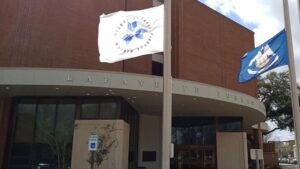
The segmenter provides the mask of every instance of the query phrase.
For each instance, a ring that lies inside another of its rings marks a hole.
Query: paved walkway
[[[280,165],[282,168],[283,169],[299,169],[298,165],[288,164],[284,164],[280,163]]]

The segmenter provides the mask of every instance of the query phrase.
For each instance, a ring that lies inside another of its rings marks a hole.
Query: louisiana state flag
[[[277,34],[273,37],[261,45],[250,51],[245,54],[241,59],[241,69],[239,73],[238,81],[241,83],[247,82],[248,81],[259,76],[261,74],[267,71],[275,68],[280,66],[287,65],[288,63],[288,51],[286,38],[286,34],[285,30],[283,30]]]

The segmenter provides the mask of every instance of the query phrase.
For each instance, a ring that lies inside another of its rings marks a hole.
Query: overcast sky
[[[283,0],[198,0],[211,8],[219,12],[242,25],[251,30],[255,33],[255,46],[259,45],[266,41],[284,28],[283,4]],[[298,7],[297,0],[289,0],[289,6],[291,21],[293,41],[294,52],[297,80],[298,83],[300,83],[300,29],[298,11]],[[289,140],[294,138],[294,134],[287,131],[277,131],[272,134],[271,140],[281,141],[285,140]],[[288,70],[288,66],[284,66],[275,70],[280,71]],[[271,127],[275,127],[277,125],[269,123]]]

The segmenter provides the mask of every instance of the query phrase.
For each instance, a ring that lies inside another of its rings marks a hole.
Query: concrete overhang
[[[145,114],[162,115],[162,100],[163,82],[162,77],[156,76],[117,72],[112,72],[95,70],[69,69],[33,68],[2,68],[0,70],[0,97],[9,96],[11,97],[16,96],[121,96],[125,99],[139,112]],[[173,101],[172,110],[173,116],[223,116],[231,117],[242,116],[243,120],[244,128],[250,129],[252,125],[257,124],[265,119],[265,109],[262,103],[256,98],[239,92],[224,88],[196,82],[177,79],[173,79],[172,83],[173,87]]]

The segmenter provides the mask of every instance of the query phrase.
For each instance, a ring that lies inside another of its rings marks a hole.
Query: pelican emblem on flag
[[[258,74],[264,71],[273,65],[279,58],[279,56],[275,54],[271,48],[270,48],[268,44],[264,45],[266,46],[262,46],[262,47],[255,57],[252,59],[251,60],[249,63],[248,73],[251,74]]]
[[[276,34],[276,35],[259,46],[247,52],[241,59],[241,68],[238,76],[238,80],[240,83],[244,83],[252,79],[257,77],[261,74],[269,70],[271,70],[275,68],[280,66],[287,65],[288,63],[288,54],[285,29],[284,31],[283,29],[282,31]]]

